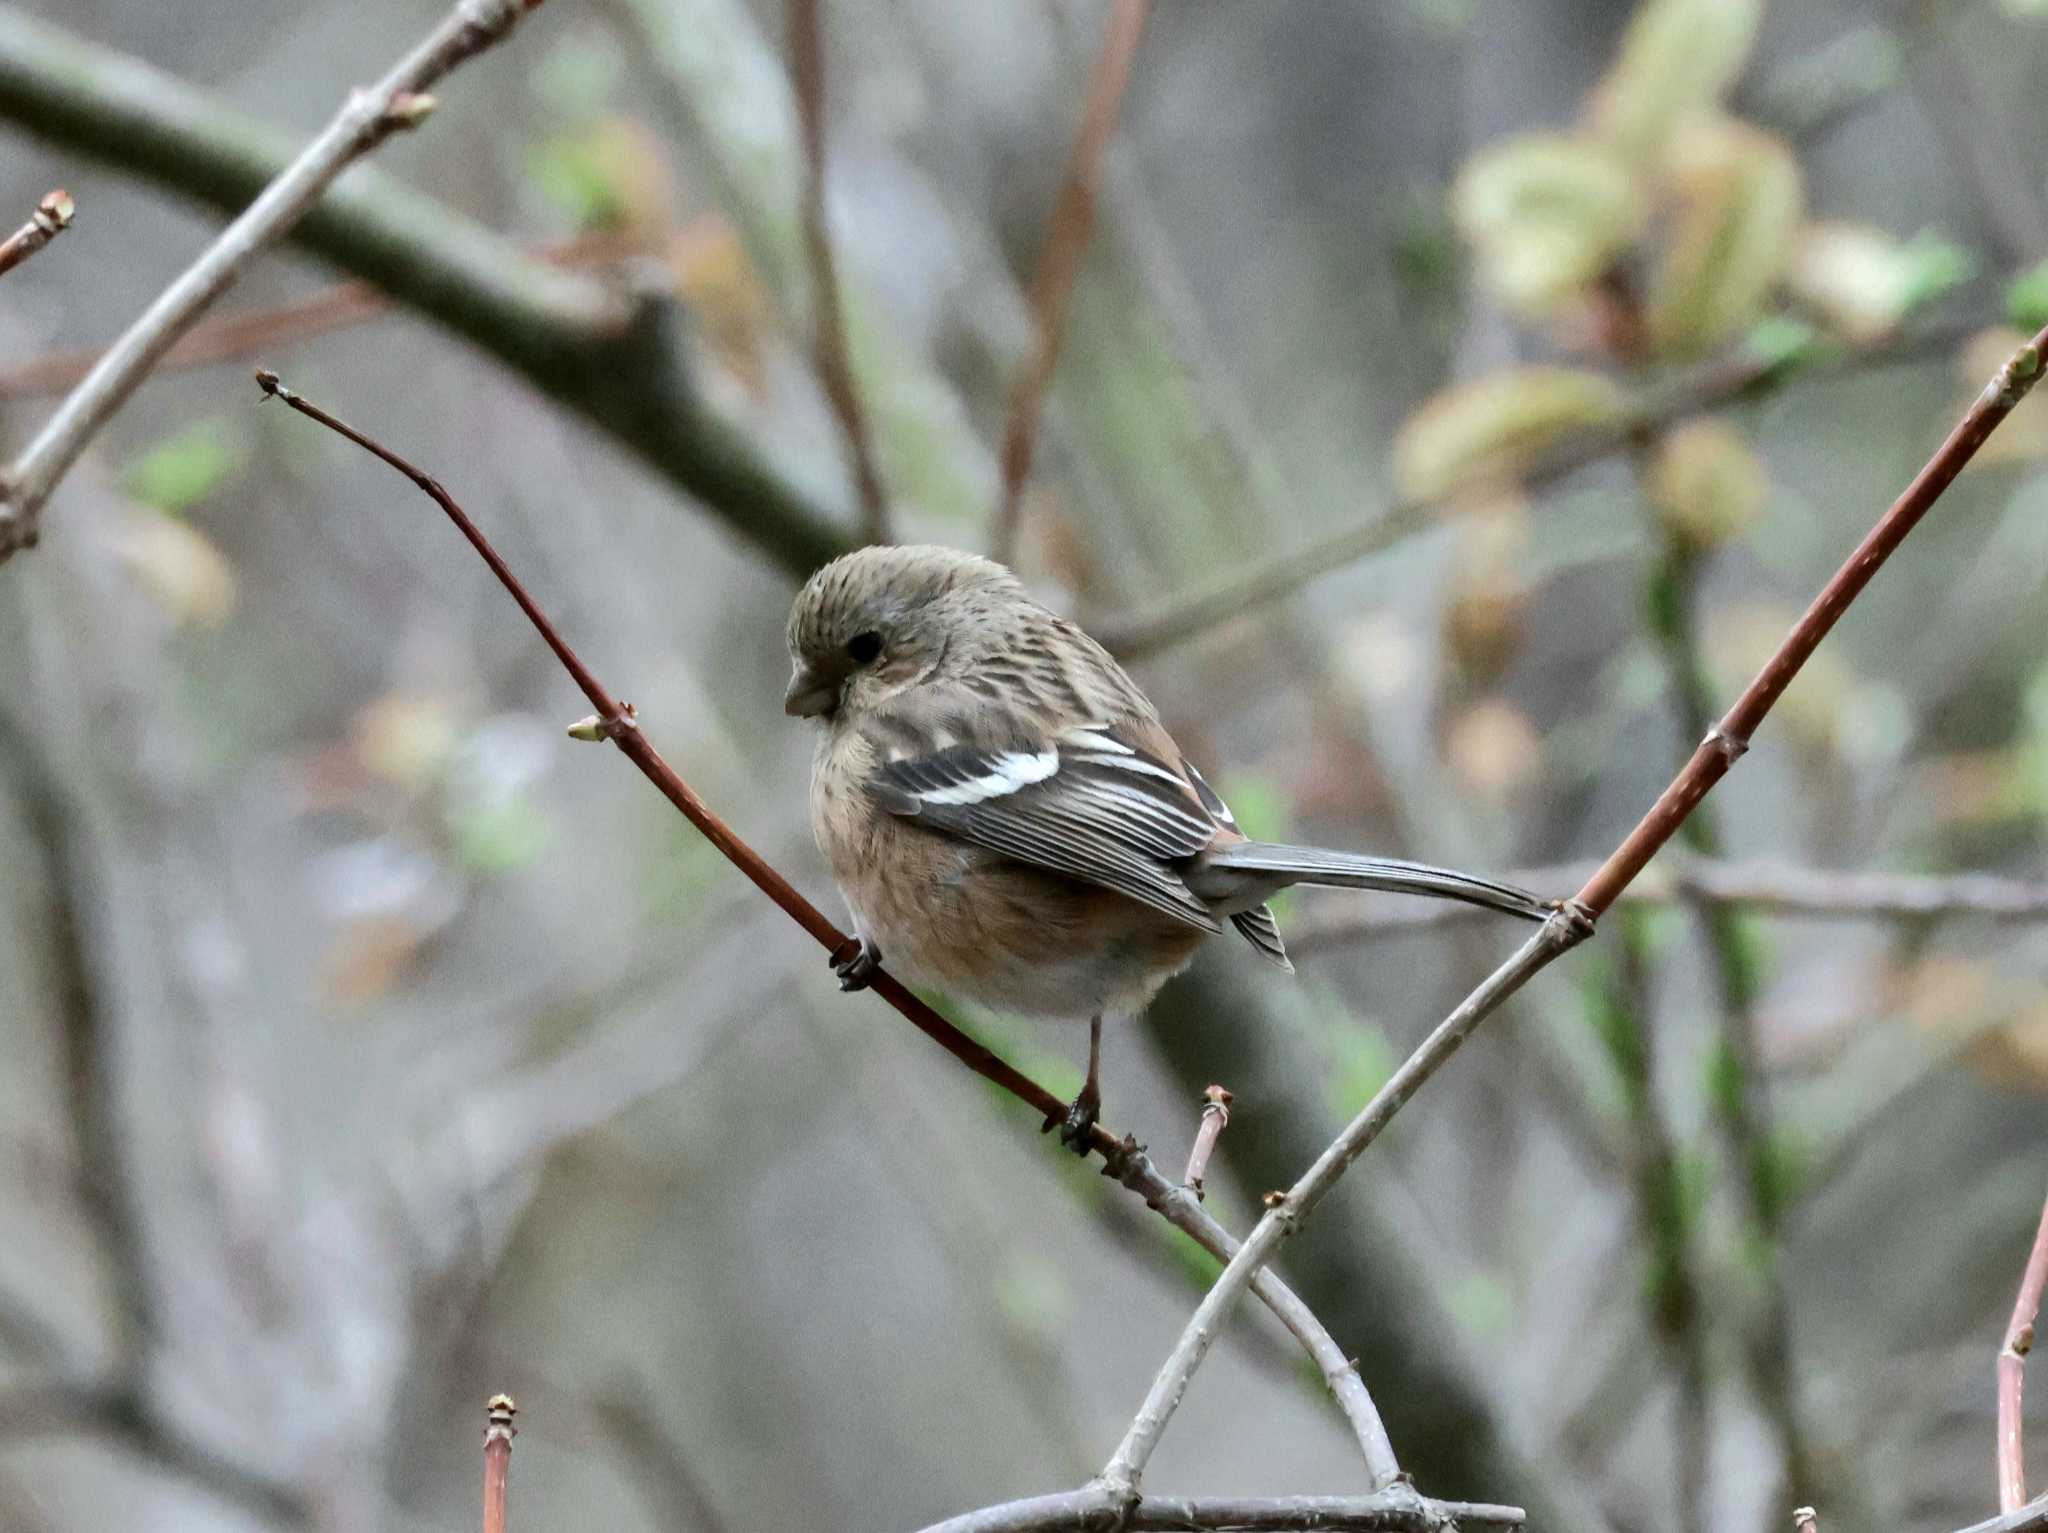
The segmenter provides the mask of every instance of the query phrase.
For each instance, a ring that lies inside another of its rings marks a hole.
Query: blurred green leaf
[[[123,488],[129,496],[166,514],[180,515],[215,491],[247,458],[241,433],[221,420],[198,421],[150,449],[123,475]]]
[[[492,801],[465,802],[451,806],[445,818],[459,859],[469,867],[483,873],[505,873],[533,864],[545,851],[550,837],[546,815],[527,797],[516,795]]]
[[[1647,494],[1665,528],[1689,549],[1710,549],[1742,536],[1760,517],[1771,489],[1767,469],[1743,432],[1725,418],[1712,417],[1690,420],[1663,434],[1644,477]]]
[[[1324,1082],[1325,1098],[1335,1115],[1347,1120],[1361,1110],[1386,1083],[1399,1062],[1383,1031],[1374,1024],[1336,1015],[1324,1028],[1325,1042],[1332,1059]]]
[[[1534,367],[1499,371],[1440,392],[1424,403],[1401,427],[1395,441],[1395,478],[1401,493],[1413,499],[1441,495],[1466,484],[1508,479],[1545,449],[1574,431],[1611,425],[1623,419],[1626,401],[1616,384],[1599,374],[1562,368]]]
[[[1506,1334],[1514,1316],[1513,1297],[1506,1286],[1488,1274],[1468,1271],[1443,1290],[1444,1302],[1453,1319],[1475,1337],[1482,1339],[1498,1338]]]
[[[1831,221],[1809,224],[1798,237],[1787,273],[1787,286],[1795,296],[1821,313],[1834,329],[1852,341],[1866,344],[1892,333],[1910,312],[1966,281],[1974,274],[1975,261],[1967,250],[1927,230],[1902,243],[1882,231],[1860,225]]]
[[[1453,221],[1475,252],[1486,284],[1511,308],[1531,315],[1547,314],[1601,276],[1643,231],[1646,199],[1628,162],[1612,148],[1590,137],[1532,132],[1484,148],[1469,161],[1451,189]]]
[[[1761,19],[1763,0],[1644,0],[1629,25],[1615,59],[1589,99],[1592,128],[1646,169],[1663,165],[1685,121],[1714,107],[1740,74],[1750,54]]]
[[[2008,319],[2016,327],[2029,332],[2037,332],[2048,325],[2048,261],[2044,261],[2013,279],[2006,289],[2005,303]]]
[[[1072,1285],[1059,1266],[1030,1249],[1014,1249],[996,1267],[995,1296],[1000,1309],[1014,1324],[1036,1336],[1050,1340],[1064,1334],[1077,1305]]]
[[[1678,356],[1700,355],[1736,337],[1755,322],[1766,298],[1785,272],[1802,213],[1803,189],[1799,167],[1790,149],[1775,136],[1726,118],[1694,122],[1680,135],[1672,150],[1672,172],[1680,203],[1673,234],[1651,278],[1647,320],[1658,352]]]
[[[526,172],[531,184],[577,229],[616,228],[623,220],[627,201],[616,183],[603,146],[586,132],[554,134],[533,147],[526,156]]]
[[[1821,347],[1821,333],[1809,322],[1792,315],[1772,314],[1761,319],[1749,330],[1742,343],[1745,352],[1769,373],[1774,375],[1809,362]]]
[[[1255,840],[1281,841],[1286,839],[1291,816],[1287,797],[1280,784],[1267,774],[1240,770],[1220,773],[1221,794],[1244,833]]]

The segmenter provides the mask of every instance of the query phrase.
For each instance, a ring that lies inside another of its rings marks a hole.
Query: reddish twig
[[[2035,1327],[2048,1281],[2048,1205],[2044,1208],[1996,1366],[1997,1404],[1997,1435],[1996,1460],[2000,1513],[2015,1512],[2026,1503],[2022,1407],[2025,1362],[2035,1339]]]
[[[352,441],[406,476],[439,505],[495,574],[595,708],[597,715],[570,728],[574,736],[594,740],[609,738],[713,845],[830,954],[843,951],[851,940],[707,807],[644,738],[630,705],[615,701],[583,664],[465,512],[437,481],[396,453],[284,387],[274,373],[259,369],[255,377],[265,393]],[[1400,1472],[1383,1424],[1356,1368],[1303,1301],[1272,1273],[1259,1271],[1251,1288],[1309,1353],[1350,1424],[1376,1485],[1391,1484]],[[1137,1143],[1096,1125],[1089,1131],[1089,1148],[1103,1157],[1106,1171],[1213,1255],[1228,1263],[1239,1248],[1235,1239],[1184,1190],[1169,1183]],[[967,1036],[882,969],[875,970],[869,988],[970,1069],[1017,1097],[1043,1117],[1065,1114],[1065,1102]]]
[[[28,221],[0,244],[0,274],[11,271],[69,227],[75,215],[75,204],[70,194],[62,189],[53,189],[43,196]]]
[[[1713,729],[1639,825],[1577,893],[1576,901],[1595,917],[1604,912],[1674,834],[1690,812],[1748,748],[1753,733],[1824,637],[1996,428],[2038,380],[2048,342],[2048,330],[2041,331],[2009,359],[1911,483],[1827,583],[1769,661]]]
[[[487,1425],[483,1441],[484,1465],[482,1533],[507,1533],[507,1485],[512,1443],[517,1431],[512,1422],[518,1408],[510,1396],[501,1393],[491,1397],[487,1404]]]
[[[803,238],[811,276],[814,350],[821,383],[839,423],[850,470],[855,481],[867,542],[886,542],[889,536],[888,506],[866,415],[854,375],[826,208],[826,140],[824,118],[825,84],[821,0],[788,0],[791,66],[807,172],[802,199]]]
[[[1834,623],[2040,375],[2048,334],[2045,328],[2008,360],[1921,472],[1848,558],[1742,695],[1629,835],[1572,900],[1560,902],[1556,914],[1435,1028],[1290,1190],[1269,1200],[1268,1210],[1192,1315],[1100,1478],[1111,1490],[1134,1496],[1139,1479],[1192,1378],[1251,1276],[1303,1222],[1353,1162],[1488,1016],[1547,965],[1592,934],[1596,917],[1607,909],[1746,749],[1749,738]]]
[[[1081,128],[1073,146],[1028,295],[1034,326],[1033,348],[1012,386],[1001,450],[1001,496],[991,538],[993,556],[1008,563],[1014,554],[1023,490],[1029,476],[1045,395],[1059,358],[1070,299],[1090,241],[1106,148],[1113,132],[1150,10],[1150,0],[1114,0],[1093,70]]]
[[[237,361],[278,345],[297,342],[373,320],[391,310],[393,300],[381,289],[361,280],[333,284],[291,302],[208,318],[194,325],[165,354],[150,375]],[[52,351],[0,369],[0,401],[62,394],[85,379],[106,352],[104,347]],[[638,243],[609,230],[528,247],[534,256],[550,264],[568,267],[601,265],[636,252]]]
[[[1233,1095],[1221,1085],[1213,1084],[1205,1089],[1201,1122],[1191,1150],[1183,1183],[1197,1198],[1204,1197],[1204,1185],[1209,1161],[1224,1129],[1228,1126]]]

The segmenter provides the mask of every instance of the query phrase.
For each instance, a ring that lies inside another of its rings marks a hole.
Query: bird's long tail
[[[1295,884],[1380,890],[1465,902],[1532,920],[1544,920],[1552,913],[1553,905],[1525,891],[1498,882],[1442,868],[1393,859],[1273,843],[1245,842],[1211,851],[1202,860],[1206,867],[1238,878],[1268,893]]]

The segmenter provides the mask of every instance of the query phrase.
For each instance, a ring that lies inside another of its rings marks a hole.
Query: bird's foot
[[[1099,1088],[1092,1079],[1087,1083],[1069,1106],[1063,1118],[1048,1118],[1041,1131],[1048,1131],[1058,1126],[1060,1144],[1083,1158],[1091,1152],[1093,1131],[1097,1125],[1101,1105]]]
[[[849,938],[831,953],[829,962],[831,969],[838,978],[842,992],[852,992],[868,988],[882,961],[880,951],[864,936],[856,935]]]

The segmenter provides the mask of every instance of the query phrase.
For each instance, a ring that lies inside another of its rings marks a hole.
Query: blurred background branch
[[[12,1061],[0,1116],[0,1389],[125,1388],[198,1451],[290,1496],[271,1510],[70,1417],[0,1450],[9,1515],[40,1525],[455,1527],[474,1517],[473,1402],[500,1385],[548,1404],[526,1429],[520,1517],[659,1526],[671,1465],[728,1524],[905,1527],[1079,1477],[1111,1438],[1215,1263],[1100,1178],[1053,1161],[1007,1100],[831,995],[803,946],[637,788],[552,745],[560,675],[504,630],[495,592],[218,375],[163,368],[78,464],[41,552],[0,581],[0,645],[23,660],[0,710],[0,1024]],[[1697,659],[1716,698],[1755,668],[1867,505],[1896,486],[1964,396],[2044,317],[2022,169],[2048,154],[2030,92],[2048,35],[2021,0],[1905,12],[1660,0],[1402,4],[1157,8],[1121,91],[1013,544],[1033,588],[1115,638],[1170,617],[1142,679],[1243,817],[1265,834],[1547,875],[1561,894],[1663,779],[1681,701],[1642,600],[1682,529]],[[249,272],[207,355],[289,342],[309,388],[405,409],[405,441],[491,510],[494,536],[608,673],[624,663],[672,761],[801,884],[821,886],[801,818],[805,750],[773,712],[789,580],[857,536],[860,494],[813,345],[804,119],[783,5],[732,0],[546,6],[420,136],[394,139]],[[2028,404],[1784,704],[1721,815],[1722,857],[1658,862],[1743,934],[1798,1390],[1832,1525],[1951,1527],[1979,1513],[1997,1397],[1984,1377],[2040,1205],[2042,609],[2039,404]],[[1422,1487],[1516,1500],[1557,1526],[1782,1526],[1785,1454],[1752,1359],[1765,1292],[1743,1170],[1718,1116],[1725,1026],[1711,946],[1669,882],[1627,905],[1632,968],[1529,990],[1287,1252],[1336,1371],[1261,1310],[1219,1342],[1151,1476],[1201,1499],[1355,1478],[1359,1446],[1320,1396],[1356,1354]],[[968,7],[890,0],[822,27],[833,256],[847,355],[901,537],[986,540],[1012,391],[1037,342],[1029,295],[1114,10],[1103,0]],[[307,17],[36,0],[0,12],[0,113],[21,124],[5,195],[21,208],[63,183],[93,216],[0,285],[3,370],[48,388],[215,232],[182,198],[238,211],[439,2],[383,0]],[[1283,913],[1303,974],[1289,985],[1216,956],[1108,1044],[1130,1117],[1177,1169],[1204,1085],[1237,1095],[1201,1205],[1158,1179],[1166,1207],[1242,1229],[1359,1108],[1489,956],[1483,927],[1306,897]],[[90,987],[153,1327],[138,1354],[122,1338],[121,1274],[77,1183],[64,1023],[79,976]],[[1058,1096],[1072,1049],[992,1016],[973,1029]],[[2011,199],[1956,156],[1991,144]],[[625,1390],[639,1405],[631,1435],[598,1408]],[[1371,942],[1314,940],[1362,912]]]

